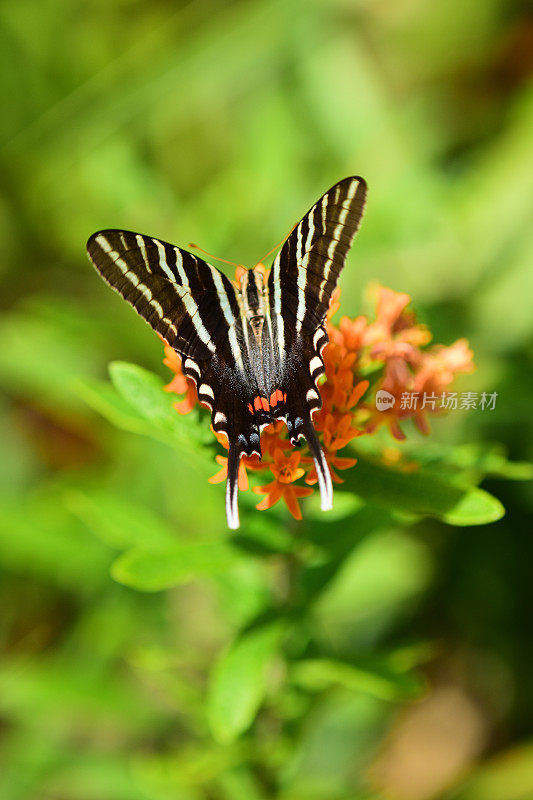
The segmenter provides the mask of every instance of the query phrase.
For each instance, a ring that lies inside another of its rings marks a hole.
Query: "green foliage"
[[[114,548],[126,551],[113,562],[111,573],[115,581],[142,591],[159,591],[202,575],[208,575],[226,570],[235,561],[235,554],[226,540],[186,541],[182,542],[176,541],[176,533],[164,520],[151,513],[147,508],[130,501],[118,501],[114,496],[101,493],[84,494],[78,491],[67,496],[67,504],[76,515],[85,522],[103,542]]]
[[[419,516],[433,516],[449,524],[463,526],[486,524],[500,519],[504,513],[504,508],[500,502],[486,491],[457,482],[447,481],[430,472],[419,469],[413,472],[404,472],[386,467],[376,461],[360,457],[356,468],[347,480],[347,486],[369,503],[391,507],[396,510]]]
[[[329,659],[307,659],[295,663],[292,678],[296,683],[308,689],[315,690],[325,689],[332,685],[339,685],[352,692],[360,692],[369,693],[379,698],[387,700],[408,700],[419,695],[422,687],[420,679],[412,673],[406,675],[390,669],[386,663],[381,664],[377,661],[366,663],[345,663]]]
[[[116,560],[112,568],[112,576],[119,582],[144,591],[155,591],[171,587],[184,581],[197,577],[227,570],[232,561],[230,548],[219,542],[203,542],[155,548],[135,548]]]
[[[258,0],[247,3],[92,3],[23,0],[0,9],[0,70],[4,101],[0,125],[2,318],[0,322],[0,604],[0,795],[3,800],[412,800],[523,800],[533,796],[531,643],[532,383],[532,155],[533,95],[526,74],[529,39],[525,12],[495,0],[387,4]],[[304,521],[296,524],[279,505],[261,514],[251,493],[241,493],[241,530],[225,530],[223,487],[206,483],[216,469],[214,440],[204,415],[176,413],[158,338],[97,277],[84,257],[84,242],[94,230],[115,225],[186,245],[191,240],[224,257],[250,265],[279,240],[325,187],[354,172],[369,180],[369,204],[360,234],[342,277],[342,312],[351,316],[368,311],[363,290],[373,280],[411,294],[418,314],[444,344],[465,335],[474,349],[477,372],[463,378],[458,390],[499,392],[494,411],[458,411],[436,421],[428,439],[406,426],[407,441],[397,445],[385,431],[356,441],[357,464],[335,488],[334,511],[324,514],[315,495],[302,503]]]
[[[223,743],[232,742],[251,725],[260,707],[267,688],[266,671],[277,650],[282,630],[278,622],[270,622],[243,633],[220,658],[212,670],[207,710],[210,727],[216,740]]]
[[[112,385],[94,380],[90,381],[79,381],[77,387],[78,393],[93,408],[121,429],[147,435],[172,445],[194,456],[198,453],[198,444],[208,441],[207,430],[203,429],[190,418],[185,419],[179,416],[174,407],[176,397],[163,391],[164,383],[158,376],[133,364],[122,362],[113,362],[109,368]]]

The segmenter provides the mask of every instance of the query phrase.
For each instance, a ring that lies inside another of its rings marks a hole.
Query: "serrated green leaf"
[[[213,669],[209,690],[207,711],[210,728],[215,739],[222,743],[231,743],[250,726],[261,704],[267,689],[266,673],[268,665],[277,649],[282,631],[282,627],[279,621],[246,631],[221,657]]]
[[[459,485],[426,472],[421,469],[413,472],[404,472],[388,467],[381,463],[359,454],[357,464],[354,469],[346,472],[346,481],[342,488],[354,492],[368,502],[381,506],[391,507],[398,511],[419,516],[432,516],[456,526],[479,525],[499,520],[506,512],[500,501],[482,489]]]
[[[168,546],[160,547],[136,547],[119,556],[112,565],[111,573],[115,581],[142,591],[159,591],[188,581],[198,576],[218,573],[228,568],[237,557],[230,545],[222,541],[212,541],[210,542],[176,543]]]

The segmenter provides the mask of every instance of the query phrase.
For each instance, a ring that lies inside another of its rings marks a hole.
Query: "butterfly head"
[[[240,290],[246,317],[250,320],[256,318],[264,318],[265,312],[265,289],[266,287],[264,265],[258,264],[253,269],[247,270],[240,276]]]

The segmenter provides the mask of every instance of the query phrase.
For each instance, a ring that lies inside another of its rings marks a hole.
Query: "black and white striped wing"
[[[160,240],[136,233],[119,230],[103,230],[92,235],[86,245],[89,257],[105,281],[114,289],[173,347],[183,356],[203,361],[212,357],[228,336],[230,326],[221,307],[221,296],[231,312],[231,319],[238,318],[238,307],[232,283],[215,268],[189,252]]]
[[[322,405],[316,382],[325,371],[321,354],[328,340],[323,324],[331,298],[347,255],[360,224],[366,199],[366,183],[361,177],[349,177],[336,184],[319,199],[291,232],[273,263],[268,282],[270,312],[279,362],[279,381],[287,395],[286,412],[287,426],[294,444],[301,435],[306,438],[316,464],[323,509],[331,507],[332,490],[330,475],[311,420],[312,413]]]
[[[227,514],[230,527],[238,528],[237,493],[238,468],[241,455],[260,454],[258,427],[248,413],[247,405],[255,396],[242,346],[242,323],[235,289],[229,279],[215,268],[187,251],[157,239],[128,231],[104,230],[91,235],[87,245],[89,257],[101,275],[182,357],[183,372],[195,381],[200,401],[211,409],[213,428],[228,435],[229,451],[227,494]]]
[[[320,198],[292,231],[284,243],[273,264],[269,280],[270,303],[274,319],[279,323],[278,340],[280,352],[303,332],[313,334],[324,321],[332,294],[362,218],[366,196],[366,183],[361,177],[349,177],[336,184]]]

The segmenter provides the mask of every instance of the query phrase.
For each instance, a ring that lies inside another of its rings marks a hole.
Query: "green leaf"
[[[197,576],[213,574],[226,570],[236,559],[236,553],[230,545],[222,541],[213,541],[209,542],[177,543],[163,547],[136,547],[119,556],[112,565],[111,573],[115,581],[142,591],[159,591],[188,581]]]
[[[412,459],[421,465],[424,471],[430,471],[446,479],[456,479],[458,475],[467,482],[476,485],[486,476],[512,480],[529,480],[533,478],[533,464],[529,462],[509,461],[505,448],[501,444],[493,442],[472,442],[462,445],[452,445],[441,442],[424,441],[423,443],[406,441],[402,445],[402,451],[408,460]],[[372,439],[365,441],[365,451],[377,455],[377,450],[366,450],[368,446],[372,447]],[[358,448],[363,443],[358,442]]]
[[[151,372],[131,363],[115,361],[110,364],[109,369],[112,383],[123,398],[146,420],[167,436],[167,440],[184,448],[187,452],[195,455],[199,453],[198,446],[212,440],[209,431],[200,425],[196,415],[184,417],[179,415],[174,407],[175,397],[172,393],[165,392],[163,379]]]
[[[109,371],[112,383],[122,397],[139,413],[142,418],[152,421],[163,427],[168,427],[169,431],[173,429],[177,414],[173,406],[175,399],[173,395],[164,391],[164,381],[153,373],[134,364],[126,362],[114,361],[109,366]]]
[[[290,553],[294,548],[295,541],[289,530],[279,524],[275,518],[262,514],[252,512],[241,529],[235,533],[232,539],[235,546],[244,551],[260,555],[271,553]]]
[[[479,525],[499,520],[506,512],[500,501],[482,489],[460,485],[421,470],[407,473],[389,467],[362,454],[358,454],[358,462],[354,469],[346,472],[346,482],[342,488],[355,493],[368,502],[380,506],[392,507],[398,511],[419,516],[432,516],[456,526]]]
[[[99,413],[112,424],[119,429],[150,436],[161,440],[161,434],[152,426],[148,424],[138,412],[117,393],[113,386],[106,382],[93,379],[77,380],[74,385],[76,391],[89,406]]]
[[[111,547],[122,549],[139,545],[150,546],[173,544],[177,535],[166,522],[148,508],[128,498],[123,499],[103,490],[84,491],[71,489],[65,496],[65,503],[71,512],[84,522],[96,536]]]
[[[207,711],[210,728],[215,739],[222,743],[230,743],[248,728],[254,719],[267,689],[267,668],[278,647],[283,628],[278,621],[248,631],[238,638],[217,662],[212,673],[208,699]]]
[[[419,696],[426,685],[418,673],[394,671],[386,661],[373,660],[349,663],[331,659],[319,658],[299,661],[292,666],[291,675],[293,682],[307,689],[315,691],[323,690],[333,685],[338,685],[353,691],[361,691],[385,700],[406,700]]]
[[[163,380],[153,373],[136,365],[125,362],[112,362],[109,368],[112,384],[94,380],[77,381],[76,386],[78,392],[87,403],[118,428],[147,436],[170,445],[178,447],[186,451],[187,455],[205,462],[209,458],[201,446],[212,440],[208,428],[200,424],[196,414],[189,415],[185,418],[179,415],[174,408],[175,398],[173,394],[165,392]]]
[[[501,445],[493,443],[484,444],[478,443],[454,447],[451,464],[457,468],[470,471],[481,475],[510,480],[533,480],[533,464],[525,461],[509,461],[506,455],[505,450]]]
[[[444,511],[441,516],[442,520],[450,524],[458,526],[480,525],[496,521],[504,516],[505,509],[499,500],[484,490],[477,488],[472,488],[464,491],[455,498],[448,511]]]
[[[305,501],[305,519],[309,521],[318,522],[321,527],[325,524],[329,525],[352,517],[365,505],[361,498],[352,493],[344,491],[336,493],[334,497],[333,508],[325,515],[321,508],[321,498],[317,491]]]

